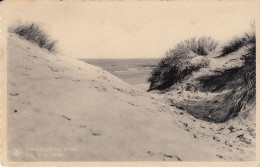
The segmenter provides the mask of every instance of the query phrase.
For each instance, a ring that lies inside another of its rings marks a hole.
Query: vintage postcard
[[[259,41],[258,37],[260,24],[260,1],[255,0],[219,1],[215,0],[187,1],[178,0],[174,1],[158,0],[145,1],[113,0],[104,1],[100,0],[6,0],[1,3],[1,53],[0,57],[1,113],[1,166],[157,166],[195,166],[206,167],[213,166],[260,167],[259,128],[258,80],[259,72]]]

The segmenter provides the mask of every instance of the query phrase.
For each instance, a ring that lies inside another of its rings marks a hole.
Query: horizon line
[[[82,60],[83,59],[162,59],[158,57],[159,58],[153,57],[149,58],[145,58],[141,57],[142,58],[77,58]]]

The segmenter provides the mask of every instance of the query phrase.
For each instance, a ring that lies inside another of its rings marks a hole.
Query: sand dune
[[[231,120],[227,123],[215,124],[195,119],[184,111],[171,106],[169,102],[162,95],[149,93],[138,87],[131,86],[102,69],[85,63],[81,61],[68,58],[58,55],[54,55],[45,50],[41,49],[27,41],[20,39],[16,34],[10,34],[8,42],[8,158],[12,161],[41,161],[52,160],[83,161],[165,161],[212,161],[255,160],[255,135],[253,129],[250,135],[248,127],[244,126],[237,120]]]

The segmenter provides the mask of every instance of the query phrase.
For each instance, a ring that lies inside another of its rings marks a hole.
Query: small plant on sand
[[[54,53],[57,51],[56,46],[56,41],[51,40],[48,36],[44,31],[44,30],[40,28],[40,26],[35,23],[21,23],[21,21],[18,21],[16,25],[12,26],[9,27],[8,31],[12,33],[14,33],[29,41],[38,45],[39,47],[44,48],[48,50],[53,53]]]
[[[180,82],[195,71],[197,71],[202,68],[208,67],[208,62],[206,56],[212,51],[216,49],[218,43],[210,37],[202,37],[198,39],[194,38],[187,40],[177,44],[175,48],[167,52],[165,57],[160,61],[157,67],[152,70],[151,76],[148,80],[150,83],[150,87],[149,91],[157,89],[158,90],[164,90],[177,83]],[[201,57],[200,61],[195,64],[193,60],[197,57]]]

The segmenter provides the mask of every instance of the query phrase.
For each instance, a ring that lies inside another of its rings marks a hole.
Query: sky
[[[189,38],[204,36],[210,36],[221,43],[227,41],[236,35],[240,35],[250,29],[250,25],[256,17],[256,6],[253,1],[203,1],[195,3],[191,1],[112,1],[105,2],[101,1],[41,1],[29,0],[31,1],[16,3],[6,3],[4,14],[3,20],[7,25],[11,25],[15,23],[18,18],[25,22],[29,22],[34,21],[41,25],[46,32],[54,39],[58,39],[58,46],[60,54],[78,59],[83,58],[158,58],[163,57],[166,52],[174,47],[177,43]]]

